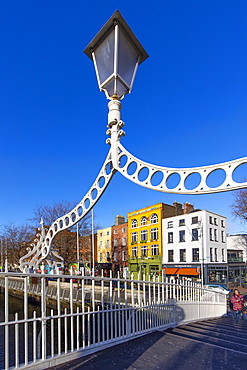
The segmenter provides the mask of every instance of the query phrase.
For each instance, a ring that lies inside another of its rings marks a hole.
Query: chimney
[[[115,226],[120,225],[124,223],[125,223],[125,219],[124,216],[117,215],[115,219]]]
[[[184,214],[186,214],[194,210],[194,206],[192,205],[188,202],[187,202],[185,203],[184,204],[184,212],[183,210]]]
[[[173,203],[173,207],[174,205],[176,212],[175,210],[176,214],[175,214],[176,216],[179,215],[183,214],[182,204],[176,201],[174,202]]]

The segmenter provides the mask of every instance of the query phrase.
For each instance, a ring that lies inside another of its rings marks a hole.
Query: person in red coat
[[[236,323],[238,323],[240,318],[244,319],[242,313],[242,311],[244,303],[244,298],[237,289],[235,289],[232,296],[231,300],[233,313],[234,317]]]

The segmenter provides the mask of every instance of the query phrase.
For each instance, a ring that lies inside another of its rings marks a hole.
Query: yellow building
[[[128,213],[128,245],[129,267],[129,271],[130,275],[134,274],[134,279],[141,278],[145,275],[146,280],[150,274],[151,277],[158,277],[162,270],[162,219],[168,217],[175,216],[183,213],[182,205],[176,202],[172,205],[168,205],[163,203],[159,203],[133,212]]]
[[[98,263],[110,263],[111,261],[111,227],[108,227],[97,231],[97,259]]]

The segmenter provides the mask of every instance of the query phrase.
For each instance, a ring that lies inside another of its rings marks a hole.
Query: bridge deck
[[[247,365],[247,321],[242,321],[238,324],[235,324],[231,316],[218,319],[203,321],[187,325],[182,325],[173,329],[169,329],[164,332],[155,332],[112,347],[85,357],[74,360],[58,366],[52,367],[53,370],[76,369],[86,368],[96,370],[116,370],[143,370],[147,369],[152,370],[156,369],[175,370],[193,369],[197,370],[206,369],[244,369]]]

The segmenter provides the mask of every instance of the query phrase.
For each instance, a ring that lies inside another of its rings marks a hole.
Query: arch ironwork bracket
[[[121,103],[117,100],[109,101],[108,128],[106,133],[110,136],[106,141],[110,148],[105,161],[95,181],[90,189],[77,206],[65,215],[59,218],[47,229],[42,224],[40,229],[33,244],[33,249],[20,259],[20,268],[22,271],[31,270],[37,270],[41,263],[46,263],[55,270],[59,267],[63,267],[63,260],[52,247],[52,243],[55,237],[58,233],[75,225],[91,210],[98,201],[108,186],[114,174],[118,171],[125,177],[131,181],[139,185],[150,189],[168,193],[185,194],[207,194],[235,190],[247,187],[247,182],[238,183],[233,178],[234,171],[241,165],[247,163],[247,157],[234,160],[223,163],[199,167],[183,168],[178,168],[164,167],[145,162],[134,156],[126,150],[120,142],[120,140],[126,133],[123,131],[124,123],[121,119]],[[223,180],[215,187],[210,186],[208,181],[213,173],[220,170],[224,173]],[[188,179],[196,173],[199,182],[192,189],[188,188],[187,183]],[[169,181],[173,175],[177,177],[177,182],[175,186],[171,187]]]

